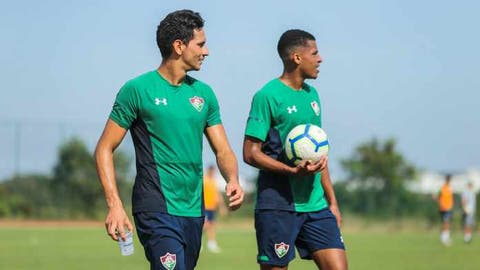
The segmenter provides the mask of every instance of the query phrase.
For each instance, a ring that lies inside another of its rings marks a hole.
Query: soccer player
[[[215,177],[215,167],[211,164],[207,169],[206,173],[204,176],[204,180],[203,184],[204,192],[205,218],[204,229],[206,233],[207,237],[207,248],[210,252],[215,253],[220,253],[221,251],[216,240],[216,215],[218,210],[221,215],[226,214],[226,209],[223,201],[223,197],[219,191],[218,192],[217,183]]]
[[[452,212],[453,207],[454,203],[453,198],[453,193],[451,187],[450,188],[451,175],[447,174],[445,178],[445,182],[441,189],[439,193],[438,200],[439,210],[442,222],[441,233],[440,238],[441,242],[445,245],[451,245],[450,229],[450,225],[453,213]]]
[[[202,187],[203,170],[202,165],[202,134],[205,134],[216,157],[219,170],[227,181],[226,193],[229,198],[229,207],[234,210],[240,207],[244,195],[238,180],[237,160],[229,144],[221,121],[218,103],[214,93],[208,85],[186,74],[190,70],[199,70],[208,52],[203,20],[199,14],[190,10],[180,10],[168,14],[158,25],[156,39],[163,59],[158,69],[150,71],[129,81],[119,90],[107,123],[95,151],[96,164],[99,177],[105,193],[108,211],[105,223],[107,232],[113,240],[125,239],[125,229],[132,231],[133,227],[124,209],[117,190],[112,156],[114,151],[123,139],[127,131],[130,130],[136,153],[136,165],[137,173],[132,194],[133,215],[138,235],[152,269],[193,269],[197,261],[201,244],[201,237],[204,218]]]
[[[286,161],[283,144],[289,131],[297,125],[309,123],[321,126],[321,117],[320,102],[317,91],[313,86],[306,84],[304,80],[317,78],[319,65],[323,61],[319,54],[314,36],[302,30],[288,30],[280,37],[277,49],[283,63],[284,70],[281,76],[272,80],[256,93],[253,99],[246,127],[243,154],[245,162],[259,169],[257,197],[255,211],[255,223],[258,252],[257,262],[262,270],[271,269],[287,269],[289,262],[295,258],[294,245],[303,259],[313,259],[320,270],[347,270],[347,261],[343,242],[339,227],[341,222],[341,216],[329,174],[326,157],[315,163],[304,161],[299,166],[293,166]]]
[[[467,189],[462,193],[462,203],[463,215],[464,237],[464,243],[470,243],[472,239],[472,228],[474,225],[474,221],[476,206],[476,195],[473,189],[473,185],[470,181],[467,185]]]

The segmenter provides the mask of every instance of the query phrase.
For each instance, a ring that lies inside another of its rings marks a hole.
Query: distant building
[[[419,174],[418,180],[410,181],[407,185],[407,189],[411,191],[416,193],[433,194],[438,192],[443,184],[445,180],[445,174],[429,171],[424,171]],[[480,170],[475,168],[471,168],[466,170],[462,172],[451,173],[451,182],[450,184],[454,193],[460,193],[464,191],[468,182],[472,182],[474,187],[475,192],[480,192]]]

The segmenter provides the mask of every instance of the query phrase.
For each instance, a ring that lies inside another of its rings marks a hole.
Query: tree
[[[73,138],[60,147],[57,164],[54,169],[53,181],[52,182],[55,196],[54,200],[60,212],[60,217],[77,218],[96,218],[104,215],[99,213],[105,208],[105,203],[102,189],[97,177],[93,156],[88,150],[83,142],[77,138]],[[127,182],[127,175],[130,163],[128,159],[120,152],[116,152],[114,156],[117,182],[121,191],[121,195],[125,196],[126,192],[130,185]]]
[[[0,217],[17,217],[40,218],[46,217],[52,213],[53,209],[51,192],[49,188],[51,180],[49,177],[41,175],[18,175],[1,183],[0,188],[0,213]]]
[[[350,189],[355,191],[356,195],[351,200],[354,211],[369,214],[380,214],[389,216],[393,214],[397,215],[401,215],[410,209],[409,204],[411,200],[411,195],[404,187],[405,182],[414,178],[416,173],[415,167],[409,164],[400,153],[396,150],[396,143],[394,139],[388,139],[383,142],[376,139],[373,139],[365,143],[359,145],[356,149],[352,157],[342,160],[341,164],[347,173]]]
[[[53,176],[37,175],[19,175],[6,180],[0,183],[0,218],[7,217],[34,218],[104,218],[105,203],[102,189],[97,177],[93,156],[82,141],[77,138],[73,138],[61,146],[58,153],[58,159],[53,171]],[[130,169],[130,160],[122,153],[117,151],[114,156],[116,178],[121,198],[127,208],[132,204],[128,200],[132,187],[132,182],[127,180]]]

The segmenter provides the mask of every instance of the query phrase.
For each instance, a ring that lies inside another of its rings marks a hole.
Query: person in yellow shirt
[[[222,194],[218,191],[217,184],[215,177],[215,167],[211,165],[207,168],[203,183],[204,193],[205,216],[204,229],[206,231],[207,239],[207,249],[214,253],[219,253],[221,250],[216,240],[216,213],[218,209],[221,215],[226,214],[226,207],[225,207]]]
[[[440,190],[438,198],[439,210],[441,216],[442,224],[440,239],[443,244],[447,245],[451,245],[450,229],[450,225],[452,218],[454,201],[453,197],[453,193],[451,187],[450,188],[451,175],[447,174],[445,180],[445,182]]]

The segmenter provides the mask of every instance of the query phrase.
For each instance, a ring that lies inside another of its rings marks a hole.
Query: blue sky
[[[480,38],[478,34],[480,3],[475,1],[242,1],[64,1],[18,1],[0,3],[0,71],[1,77],[0,122],[0,177],[13,173],[15,140],[14,123],[21,123],[20,171],[48,171],[54,165],[56,147],[61,139],[72,134],[80,134],[92,149],[101,132],[117,91],[126,80],[157,67],[161,59],[155,41],[156,26],[165,15],[173,10],[187,8],[200,12],[206,22],[205,28],[210,55],[204,63],[201,71],[190,74],[214,87],[220,103],[223,121],[243,174],[251,175],[254,171],[241,162],[241,148],[245,124],[252,95],[267,81],[280,75],[282,68],[276,52],[276,42],[283,31],[299,27],[315,35],[320,53],[324,58],[318,80],[308,82],[316,87],[322,100],[324,128],[329,135],[332,147],[330,154],[332,174],[342,175],[338,161],[351,155],[355,146],[373,137],[382,139],[394,137],[406,158],[420,168],[441,171],[459,171],[472,167],[480,167],[480,80],[478,73]],[[131,140],[127,139],[122,147],[131,152]],[[214,159],[209,150],[205,152],[206,163]]]

